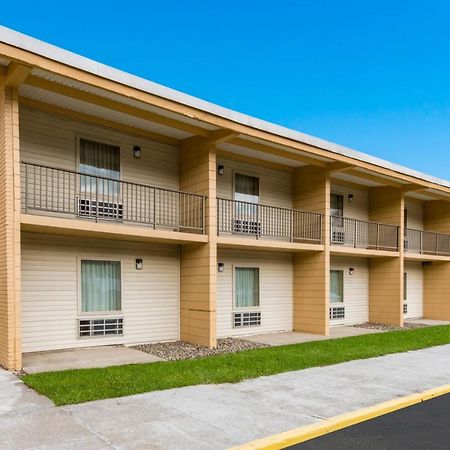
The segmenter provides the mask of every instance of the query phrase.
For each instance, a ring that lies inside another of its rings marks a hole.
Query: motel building
[[[126,73],[5,28],[0,31],[0,366],[21,370],[24,353],[118,344],[123,345],[180,340],[214,348],[218,338],[291,331],[328,336],[331,328],[368,322],[402,326],[405,319],[420,318],[450,321],[450,183],[311,136],[232,111]]]

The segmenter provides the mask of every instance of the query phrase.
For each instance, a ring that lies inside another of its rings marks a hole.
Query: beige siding
[[[119,145],[121,149],[121,176],[124,181],[151,185],[171,189],[178,189],[178,148],[165,144],[155,142],[91,124],[76,121],[21,107],[20,112],[20,123],[21,159],[26,162],[69,170],[78,170],[77,157],[77,140],[81,137],[107,143]],[[133,149],[136,145],[141,147],[141,159],[133,158]]]
[[[368,260],[364,258],[338,257],[331,256],[330,270],[343,270],[344,282],[344,295],[345,319],[336,319],[330,320],[330,326],[339,325],[348,325],[367,322],[369,318],[369,269]],[[352,275],[349,274],[349,267],[355,270]],[[336,302],[334,305],[339,306]]]
[[[405,261],[404,269],[407,274],[407,291],[406,300],[408,311],[404,318],[417,318],[423,316],[423,271],[421,262],[409,261]]]
[[[407,211],[407,227],[413,229],[420,230],[424,230],[423,209],[423,203],[421,203],[405,200],[405,208]]]
[[[287,208],[292,208],[292,176],[284,171],[278,171],[262,167],[258,167],[243,163],[219,158],[217,163],[224,166],[224,176],[217,176],[217,196],[221,198],[234,199],[234,174],[239,173],[247,175],[259,177],[260,199],[260,203],[275,206]]]
[[[288,254],[256,252],[245,252],[226,250],[219,251],[218,261],[225,264],[224,272],[218,273],[217,282],[217,333],[218,337],[245,335],[291,330],[293,326],[293,271],[292,256]],[[232,328],[232,314],[234,310],[234,282],[233,271],[236,266],[258,267],[260,271],[260,298],[261,326],[242,328]]]
[[[355,219],[369,221],[369,205],[368,192],[364,190],[359,190],[345,185],[341,185],[332,181],[331,188],[331,193],[335,194],[339,194],[344,196],[344,217]],[[353,195],[353,199],[350,203],[348,200],[350,194]]]
[[[179,283],[177,247],[147,245],[116,241],[85,240],[25,233],[23,237],[22,250],[22,298],[23,352],[111,344],[126,344],[179,339],[179,328],[178,287]],[[122,264],[122,314],[116,315],[124,318],[124,336],[108,337],[77,338],[77,324],[79,299],[78,284],[78,269],[81,257],[120,260]],[[144,269],[140,271],[135,269],[135,258],[143,258]]]

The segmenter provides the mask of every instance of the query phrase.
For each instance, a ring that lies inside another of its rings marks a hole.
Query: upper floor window
[[[332,192],[330,199],[330,212],[331,216],[339,217],[343,217],[344,212],[343,211],[344,199],[343,195],[337,194],[333,194]]]
[[[236,173],[235,176],[235,200],[244,202],[255,203],[259,203],[259,178],[242,174]]]
[[[108,144],[101,143],[84,139],[80,139],[80,160],[79,169],[82,174],[89,175],[81,177],[81,190],[84,192],[97,192],[103,194],[113,194],[118,192],[119,186],[117,182],[102,179],[105,178],[116,180],[120,180],[120,147]]]

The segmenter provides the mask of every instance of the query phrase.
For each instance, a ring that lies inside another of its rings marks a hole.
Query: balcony
[[[450,257],[450,235],[430,231],[426,231],[407,228],[405,229],[404,246],[405,252],[415,254],[442,256]]]
[[[338,245],[342,246],[362,249],[388,251],[398,251],[398,234],[399,228],[398,226],[347,218],[343,217],[332,216],[330,219],[330,237],[332,245]]]
[[[314,213],[297,210],[219,198],[218,199],[218,235],[239,235],[258,239],[263,238],[282,241],[286,241],[291,243],[314,244],[322,244],[322,215],[318,213]]]
[[[26,214],[35,214],[58,217],[65,217],[89,221],[134,224],[160,229],[188,233],[205,234],[205,197],[194,194],[96,176],[88,175],[73,171],[59,169],[22,162],[21,167],[22,212]]]

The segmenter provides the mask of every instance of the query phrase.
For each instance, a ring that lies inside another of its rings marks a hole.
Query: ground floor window
[[[343,270],[330,270],[330,303],[341,303],[344,301],[343,292]]]
[[[239,267],[235,267],[235,308],[244,308],[257,307],[260,305],[259,272],[259,268]]]
[[[121,261],[83,260],[81,260],[81,312],[108,312],[121,310]]]

